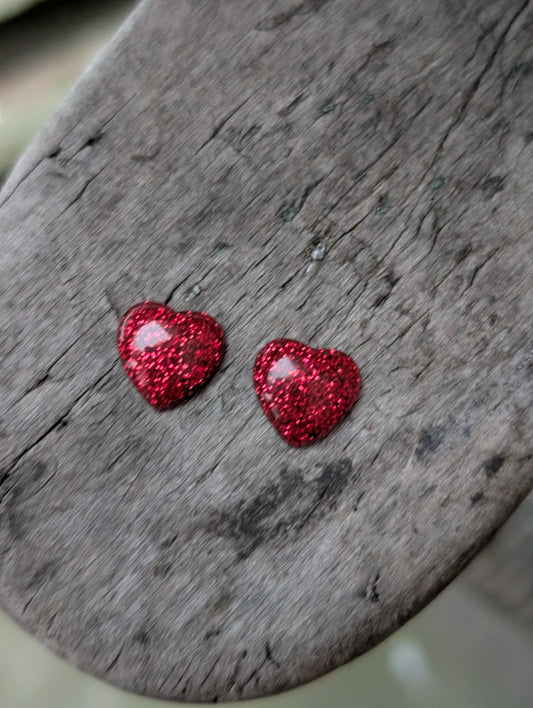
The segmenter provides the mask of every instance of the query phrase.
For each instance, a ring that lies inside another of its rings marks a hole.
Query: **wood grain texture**
[[[10,614],[54,650],[84,669],[132,691],[186,701],[248,698],[282,690],[321,675],[379,642],[432,599],[482,547],[532,487],[532,312],[533,4],[530,0],[389,2],[340,0],[155,0],[141,5],[22,159],[1,192],[2,393],[0,503],[0,599]],[[171,413],[159,414],[144,403],[123,374],[114,348],[117,317],[127,306],[146,298],[169,302],[176,309],[205,309],[228,331],[228,352],[222,370],[200,395]],[[363,393],[351,416],[323,442],[305,449],[289,448],[266,422],[253,393],[251,369],[255,353],[268,339],[282,335],[349,352],[362,368]],[[319,242],[326,248],[321,261],[310,257]]]

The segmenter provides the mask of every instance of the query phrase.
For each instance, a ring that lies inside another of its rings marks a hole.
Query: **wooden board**
[[[2,390],[0,502],[0,599],[10,614],[50,647],[85,670],[134,692],[187,701],[247,698],[282,690],[319,676],[376,644],[429,602],[481,548],[532,487],[532,312],[533,4],[529,1],[393,2],[338,0],[180,0],[144,1],[21,160],[1,193]],[[168,302],[177,309],[205,309],[227,329],[228,350],[222,370],[201,394],[173,412],[159,414],[144,403],[121,370],[114,343],[118,317],[128,306],[147,298]],[[304,449],[290,448],[274,433],[256,402],[250,374],[256,352],[268,340],[281,335],[348,352],[359,362],[363,392],[351,415],[325,441]]]

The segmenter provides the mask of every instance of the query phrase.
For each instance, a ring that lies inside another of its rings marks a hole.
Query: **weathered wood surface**
[[[143,3],[17,166],[2,192],[2,431],[0,491],[0,599],[7,610],[31,632],[78,666],[129,690],[167,698],[210,701],[250,697],[281,690],[320,675],[377,643],[431,600],[483,546],[532,486],[531,226],[533,195],[533,2],[520,0],[391,3],[377,1],[157,0]],[[167,300],[176,308],[205,309],[226,327],[229,348],[223,369],[200,396],[170,413],[159,414],[146,405],[122,373],[115,349],[117,315],[144,298]],[[351,416],[323,442],[305,449],[290,448],[273,432],[254,398],[250,369],[259,346],[276,336],[292,336],[316,346],[335,346],[353,354],[363,373],[363,393]],[[319,242],[326,248],[322,261],[310,257]]]

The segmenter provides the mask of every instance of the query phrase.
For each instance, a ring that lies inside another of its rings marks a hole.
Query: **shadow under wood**
[[[120,13],[126,14],[135,3],[131,0],[78,0],[74,2],[67,0],[46,0],[29,7],[24,11],[0,24],[0,74],[16,65],[22,61],[27,62],[54,46],[59,38],[66,36],[76,30],[82,31],[86,25],[94,24],[95,20]]]
[[[510,518],[491,543],[464,573],[463,580],[513,617],[521,625],[533,631],[533,495],[530,495]]]

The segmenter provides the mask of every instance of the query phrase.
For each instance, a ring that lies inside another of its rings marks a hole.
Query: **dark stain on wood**
[[[416,459],[422,461],[436,452],[439,448],[445,438],[446,431],[444,427],[436,425],[432,425],[422,430],[419,435],[418,442],[415,452]]]
[[[497,454],[492,457],[485,463],[484,468],[486,475],[489,478],[496,476],[504,463],[506,458],[503,455]]]
[[[7,522],[14,538],[20,541],[25,535],[27,530],[31,528],[32,516],[31,508],[27,503],[30,498],[39,492],[55,469],[49,467],[48,463],[42,460],[29,460],[22,464],[17,475],[17,479],[9,494],[10,499],[6,509]]]
[[[296,16],[320,11],[330,0],[305,0],[283,12],[262,20],[255,26],[258,31],[272,31],[291,21]]]
[[[266,485],[249,501],[241,500],[232,509],[217,516],[207,525],[208,533],[228,538],[235,542],[239,559],[245,559],[259,546],[281,539],[286,539],[298,533],[315,519],[319,518],[335,507],[336,503],[349,481],[355,481],[351,462],[347,459],[342,459],[329,463],[323,464],[319,475],[310,482],[305,482],[301,471],[291,471],[286,468],[281,469],[278,481]]]
[[[483,491],[479,491],[470,496],[470,502],[472,506],[473,506],[479,503],[484,500],[485,496],[485,495]]]
[[[482,184],[482,189],[486,199],[492,199],[497,193],[502,192],[505,188],[505,177],[497,175],[491,176],[484,180]]]

